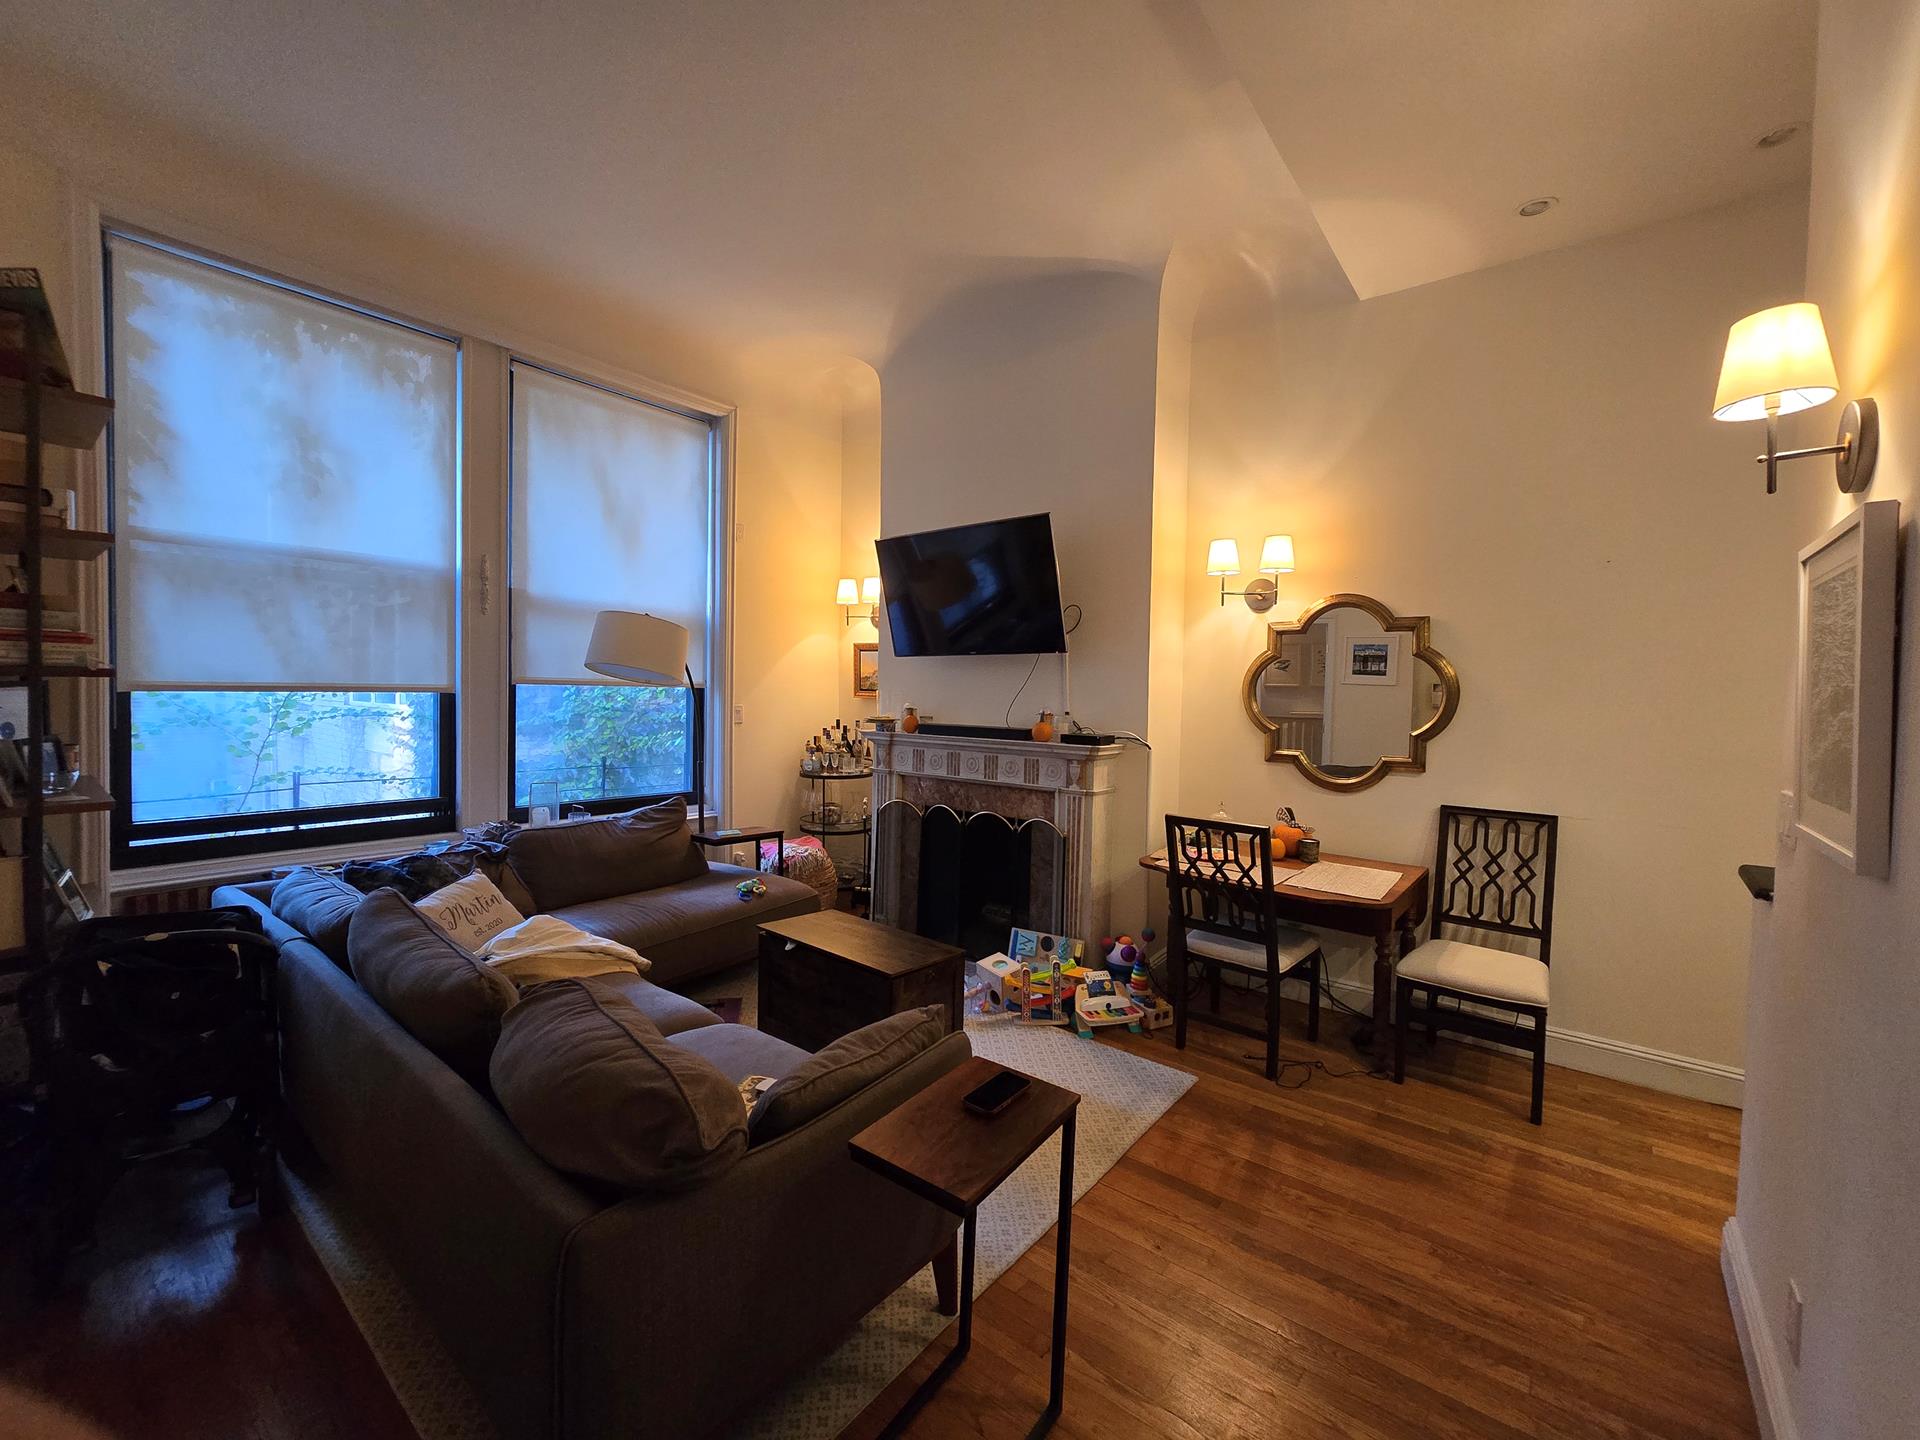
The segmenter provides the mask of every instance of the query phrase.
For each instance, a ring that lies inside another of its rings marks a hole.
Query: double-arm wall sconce
[[[881,597],[880,581],[877,576],[864,577],[857,587],[853,578],[841,578],[837,583],[836,602],[843,607],[843,622],[849,626],[861,619],[878,628],[878,610]],[[863,604],[868,608],[861,614],[858,609]]]
[[[1237,542],[1229,537],[1210,541],[1207,560],[1207,575],[1220,577],[1220,603],[1223,607],[1230,596],[1240,596],[1254,613],[1266,613],[1276,602],[1276,584],[1271,576],[1294,571],[1295,565],[1292,537],[1287,535],[1268,535],[1263,541],[1258,569],[1261,573],[1240,592],[1227,589],[1227,578],[1241,573]]]
[[[1777,465],[1787,460],[1834,454],[1838,488],[1845,493],[1863,492],[1870,483],[1877,458],[1878,438],[1877,404],[1869,397],[1851,401],[1843,410],[1835,445],[1780,452],[1778,448],[1778,417],[1826,403],[1838,394],[1837,376],[1817,304],[1802,301],[1757,312],[1731,326],[1712,415],[1720,421],[1767,420],[1766,452],[1755,459],[1766,466],[1767,494],[1777,493]]]

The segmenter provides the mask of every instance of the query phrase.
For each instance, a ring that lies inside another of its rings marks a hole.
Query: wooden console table
[[[1380,1059],[1384,1057],[1392,1004],[1395,961],[1416,944],[1416,931],[1427,913],[1430,885],[1428,868],[1369,858],[1322,853],[1319,860],[1399,873],[1401,877],[1382,899],[1373,900],[1300,889],[1282,883],[1284,875],[1306,868],[1306,862],[1274,858],[1274,892],[1278,917],[1294,923],[1339,931],[1372,939],[1376,950],[1373,971],[1373,1021],[1356,1028],[1352,1043]],[[1165,877],[1170,870],[1165,850],[1142,857],[1139,863],[1142,868]]]

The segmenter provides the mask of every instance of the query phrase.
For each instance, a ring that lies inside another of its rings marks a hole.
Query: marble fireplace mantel
[[[1105,864],[1119,761],[1126,749],[1118,744],[1084,746],[1053,742],[897,732],[869,734],[874,750],[873,814],[898,799],[923,809],[942,804],[964,813],[992,812],[1014,820],[1047,819],[1064,839],[1060,932],[1093,942],[1107,933],[1112,884]],[[872,913],[881,923],[893,923],[901,905],[889,882],[892,869],[885,856],[874,855]]]

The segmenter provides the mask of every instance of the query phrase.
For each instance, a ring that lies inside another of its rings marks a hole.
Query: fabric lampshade
[[[646,685],[677,686],[686,684],[690,634],[684,626],[649,614],[610,610],[597,613],[585,660],[587,670],[619,680]]]
[[[1800,302],[1759,311],[1735,323],[1730,329],[1713,410],[1714,418],[1725,421],[1765,419],[1768,396],[1778,397],[1778,414],[1789,414],[1827,402],[1837,395],[1837,376],[1817,304]]]
[[[842,578],[837,582],[836,597],[836,603],[843,606],[849,606],[858,603],[859,599],[858,589],[855,581],[851,578]]]
[[[1260,571],[1267,574],[1290,573],[1295,569],[1293,542],[1290,535],[1269,535],[1264,539],[1259,566]]]
[[[862,579],[861,590],[861,599],[863,603],[872,604],[878,603],[881,598],[881,588],[879,576],[869,576]]]
[[[1206,573],[1210,576],[1230,576],[1239,573],[1240,566],[1237,546],[1237,542],[1231,539],[1215,539],[1210,542],[1207,561]]]

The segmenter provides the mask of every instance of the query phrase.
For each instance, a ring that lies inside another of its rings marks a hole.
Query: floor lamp
[[[645,613],[608,610],[597,613],[584,664],[589,671],[629,683],[660,687],[685,685],[690,690],[694,736],[693,781],[697,807],[696,832],[704,830],[704,765],[705,735],[702,692],[694,683],[688,661],[690,637],[688,630],[679,624]]]

